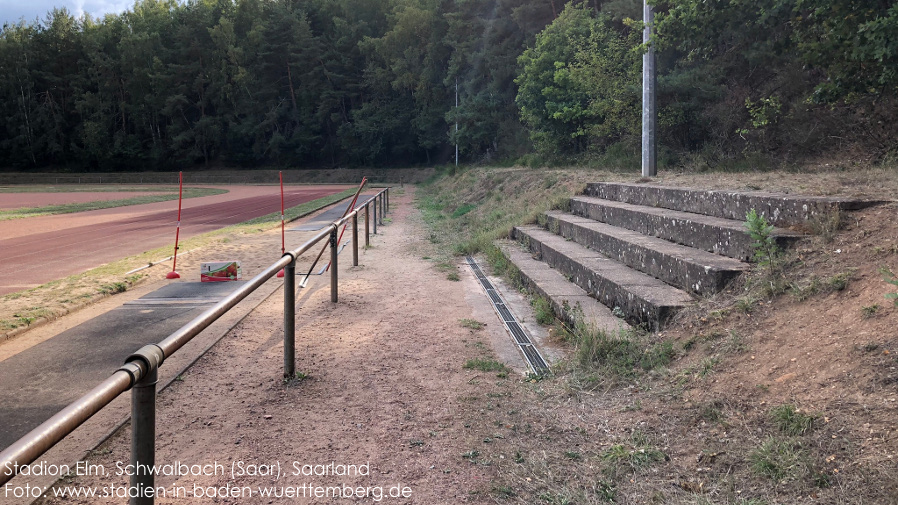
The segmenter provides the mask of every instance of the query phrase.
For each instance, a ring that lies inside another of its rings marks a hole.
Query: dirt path
[[[481,442],[483,410],[469,408],[472,401],[480,397],[501,398],[520,375],[462,369],[467,359],[491,354],[486,344],[501,327],[489,320],[486,330],[468,330],[458,322],[476,315],[466,298],[467,282],[453,282],[424,258],[427,248],[410,192],[392,196],[394,211],[369,248],[360,253],[360,267],[350,267],[348,250],[341,257],[340,303],[330,303],[327,278],[316,278],[297,298],[297,368],[304,378],[282,381],[282,291],[276,293],[202,358],[185,377],[159,396],[157,418],[157,463],[223,464],[224,474],[208,476],[158,477],[156,486],[183,486],[188,497],[194,496],[194,486],[249,486],[255,495],[218,501],[228,503],[332,503],[331,498],[303,498],[303,485],[376,487],[363,502],[372,501],[381,491],[387,503],[492,503],[488,495],[492,468],[477,463],[471,448]],[[117,462],[128,463],[130,431],[126,428],[98,450],[90,460],[114,474]],[[305,465],[329,465],[368,465],[368,476],[315,476],[293,475]],[[240,462],[245,465],[280,465],[281,477],[230,475],[231,465]],[[127,477],[79,477],[64,486],[86,486],[127,485]],[[258,496],[258,487],[297,488],[299,499],[276,499]],[[208,498],[157,499],[157,503],[213,502]],[[119,499],[91,499],[75,503],[119,503]],[[390,489],[395,486],[405,498],[389,498]],[[496,399],[490,408],[506,408]],[[512,427],[494,426],[497,433]]]

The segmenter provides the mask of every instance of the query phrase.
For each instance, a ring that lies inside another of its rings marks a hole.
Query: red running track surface
[[[177,200],[166,202],[84,212],[80,213],[0,221],[0,295],[19,291],[74,274],[132,255],[170,244],[173,252],[177,212]],[[181,240],[281,210],[278,186],[226,186],[230,193],[183,200]],[[287,208],[345,190],[351,186],[317,186],[309,187],[287,186],[284,197]]]

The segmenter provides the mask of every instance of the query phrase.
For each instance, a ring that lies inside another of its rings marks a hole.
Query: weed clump
[[[563,329],[567,336],[577,347],[576,360],[581,370],[589,372],[598,372],[606,378],[615,381],[619,379],[634,377],[641,373],[669,365],[676,355],[672,341],[651,342],[647,334],[631,329],[623,329],[609,332],[578,322],[573,329],[565,326]]]
[[[460,319],[459,322],[462,327],[467,328],[473,330],[480,330],[484,328],[485,324],[473,319],[464,318],[466,319]]]
[[[467,361],[463,366],[463,368],[477,370],[485,372],[507,372],[508,368],[506,365],[493,359],[483,358],[475,358]]]
[[[750,454],[751,468],[756,473],[780,482],[799,480],[808,474],[809,470],[807,462],[807,457],[800,443],[792,439],[783,439],[771,436]]]
[[[812,430],[814,427],[816,416],[808,415],[801,412],[792,405],[785,404],[771,409],[770,416],[781,432],[785,434],[795,436],[804,434]]]
[[[532,304],[534,310],[534,314],[537,322],[542,325],[549,325],[553,323],[555,319],[555,314],[550,301],[543,297],[537,297],[533,299]]]

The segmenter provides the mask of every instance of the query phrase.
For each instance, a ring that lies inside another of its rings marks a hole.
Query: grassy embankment
[[[889,316],[896,313],[883,296],[891,288],[876,272],[880,265],[895,265],[894,224],[876,220],[895,214],[890,206],[864,218],[833,215],[808,224],[813,235],[769,264],[756,267],[719,295],[700,300],[661,333],[606,335],[582,329],[554,328],[570,357],[555,365],[553,375],[514,381],[477,334],[487,321],[459,321],[472,332],[471,355],[464,367],[483,388],[483,396],[460,398],[467,435],[460,461],[492,467],[492,481],[476,491],[499,503],[664,503],[688,505],[771,505],[811,500],[821,503],[893,503],[898,479],[889,388],[894,375],[896,341],[887,334]],[[638,175],[596,171],[475,168],[435,180],[419,189],[418,199],[437,267],[451,274],[460,254],[483,253],[496,270],[514,279],[514,271],[490,243],[506,235],[512,226],[536,221],[541,210],[563,206],[563,200],[589,181],[638,179]],[[874,168],[850,172],[665,174],[656,181],[672,185],[893,198],[898,192],[894,169]],[[536,319],[557,326],[544,303],[534,300]],[[837,334],[836,346],[821,347],[821,337]],[[859,294],[873,302],[858,303]],[[785,330],[788,341],[776,339]]]

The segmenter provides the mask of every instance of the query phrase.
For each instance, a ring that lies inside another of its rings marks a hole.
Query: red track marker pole
[[[173,267],[171,272],[166,275],[166,279],[176,279],[181,277],[176,270],[177,255],[179,238],[182,205],[183,183],[183,172],[179,172],[179,194],[178,213],[176,233],[176,240],[173,257]]]
[[[279,172],[280,187],[281,203],[281,214],[282,236],[282,255],[285,254],[285,207],[284,200],[283,179],[282,172]],[[284,277],[285,273],[283,268],[282,270],[278,272],[277,277]]]
[[[350,206],[344,214],[344,216],[355,209],[355,205],[358,197],[358,193],[353,200]],[[339,235],[337,242],[338,246],[342,238],[343,234],[345,231],[349,223],[344,223],[343,227]],[[331,267],[331,262],[328,262],[325,268],[325,271],[329,271],[330,265]],[[366,180],[366,178],[363,178],[363,185]]]
[[[363,177],[361,183],[350,204],[346,209],[341,217],[341,219],[355,209],[356,202],[362,190],[367,182],[367,178]],[[328,246],[326,242],[321,251],[315,260],[299,286],[304,289],[314,268]]]

